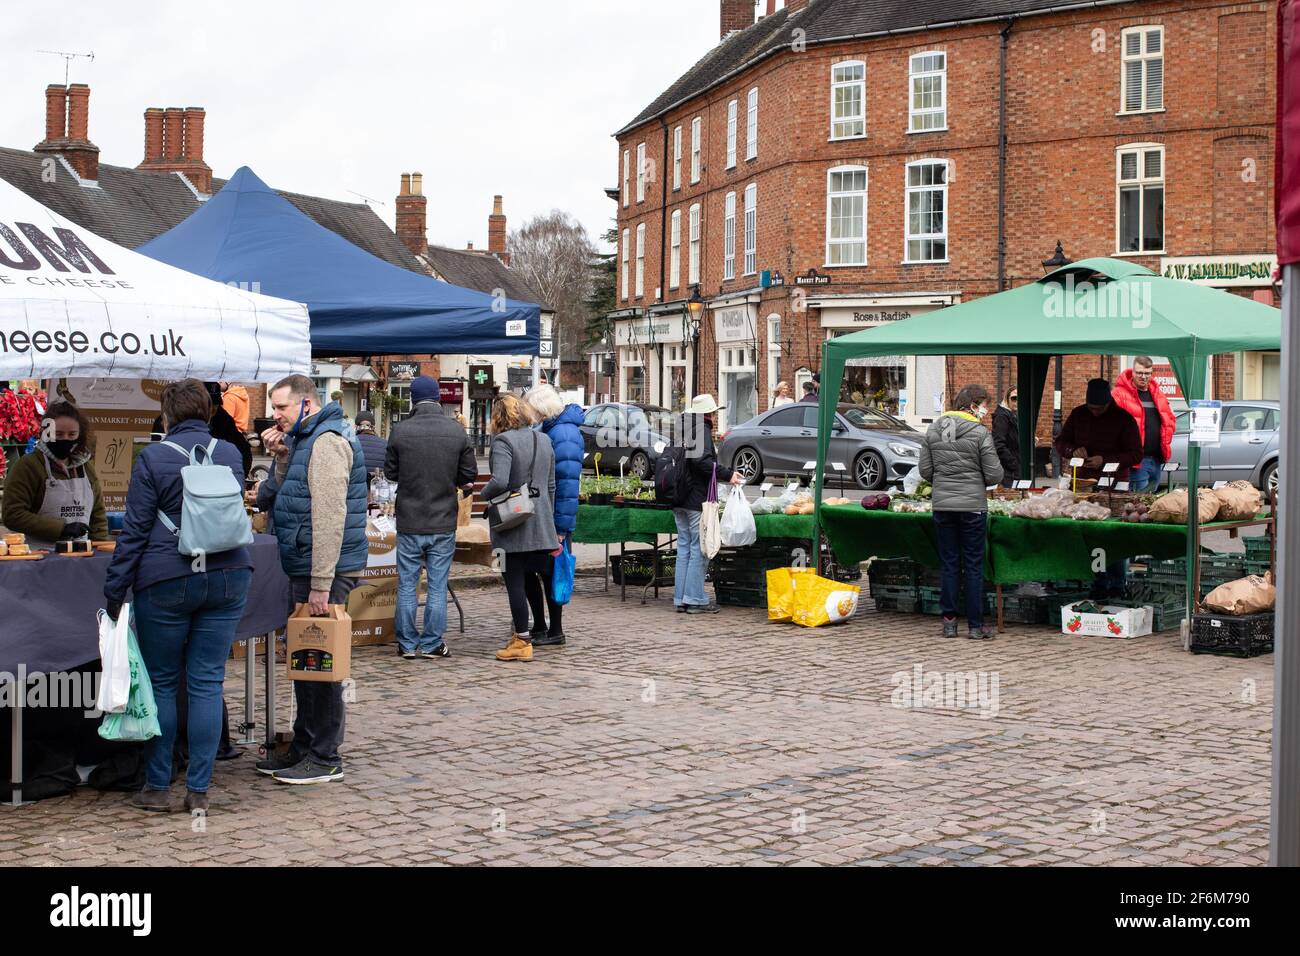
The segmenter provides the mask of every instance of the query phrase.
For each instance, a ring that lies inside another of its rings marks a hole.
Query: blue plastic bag
[[[122,712],[105,713],[97,732],[103,739],[119,741],[145,741],[161,734],[156,703],[148,673],[141,655],[133,628],[128,628],[127,634],[128,656],[130,664],[130,690],[126,707]]]
[[[552,579],[552,598],[557,605],[565,605],[570,602],[573,590],[576,565],[576,559],[569,549],[566,540],[566,544],[555,557]]]

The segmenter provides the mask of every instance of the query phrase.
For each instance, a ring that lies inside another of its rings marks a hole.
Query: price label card
[[[815,471],[816,465],[816,461],[809,461],[804,464],[803,469],[810,471]]]
[[[834,470],[838,472],[842,472],[846,470],[846,466],[841,462],[832,462],[830,467]]]
[[[1126,481],[1120,481],[1115,483],[1115,491],[1126,492],[1130,490],[1130,483]]]
[[[1097,485],[1100,488],[1104,488],[1109,487],[1113,484],[1114,480],[1112,477],[1106,476],[1098,478]]]
[[[1017,490],[1028,490],[1032,488],[1032,480],[1028,479],[1015,480],[1014,487]]]
[[[1165,463],[1162,467],[1163,472],[1171,473],[1180,469],[1180,463],[1171,461]]]
[[[773,486],[771,482],[765,482],[760,485],[760,491],[764,494],[770,490]]]
[[[1078,468],[1083,466],[1085,459],[1076,457],[1069,460],[1069,464],[1071,468]]]
[[[1110,474],[1118,471],[1119,467],[1119,462],[1110,462],[1104,464],[1102,469],[1103,473]]]
[[[1212,488],[1217,489],[1224,487],[1228,483],[1224,480],[1218,480],[1213,483]]]

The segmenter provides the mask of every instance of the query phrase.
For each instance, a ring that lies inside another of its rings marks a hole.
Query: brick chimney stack
[[[51,85],[46,87],[46,119],[45,138],[34,147],[35,151],[62,155],[84,181],[98,181],[99,149],[90,141],[88,131],[88,103],[91,89],[85,84],[73,84],[69,86]]]
[[[422,256],[427,254],[428,247],[427,230],[427,199],[422,192],[422,173],[402,173],[399,193],[396,199],[396,235],[413,254]]]
[[[488,250],[491,254],[495,254],[508,267],[510,263],[510,257],[507,251],[507,219],[503,212],[503,199],[502,195],[495,195],[493,211],[488,220]]]
[[[755,23],[755,11],[758,0],[721,0],[721,12],[720,35],[724,39],[734,32],[746,29]]]
[[[809,0],[787,0],[786,5],[786,10],[791,14],[801,10],[808,6]]]
[[[182,174],[198,193],[208,194],[212,193],[212,171],[203,158],[205,110],[199,107],[176,108],[153,108],[144,111],[144,157],[137,169],[159,172],[177,172]]]

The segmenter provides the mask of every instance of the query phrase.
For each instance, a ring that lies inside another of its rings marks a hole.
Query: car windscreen
[[[905,423],[877,409],[856,406],[842,409],[840,413],[851,426],[861,429],[879,429],[904,430],[910,428]]]
[[[661,433],[667,432],[671,415],[667,409],[660,407],[648,407],[628,406],[627,411],[627,425],[630,431],[637,432],[650,431]]]

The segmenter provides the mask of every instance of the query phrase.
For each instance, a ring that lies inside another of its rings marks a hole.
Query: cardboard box
[[[288,621],[286,637],[286,675],[288,679],[324,682],[341,682],[349,677],[352,640],[352,622],[344,607],[330,604],[328,617],[312,617],[305,604],[299,604]]]
[[[1071,636],[1099,636],[1113,638],[1131,638],[1149,635],[1152,631],[1154,612],[1152,605],[1130,608],[1103,606],[1104,613],[1084,613],[1073,611],[1073,605],[1067,604],[1061,608],[1062,633]]]

